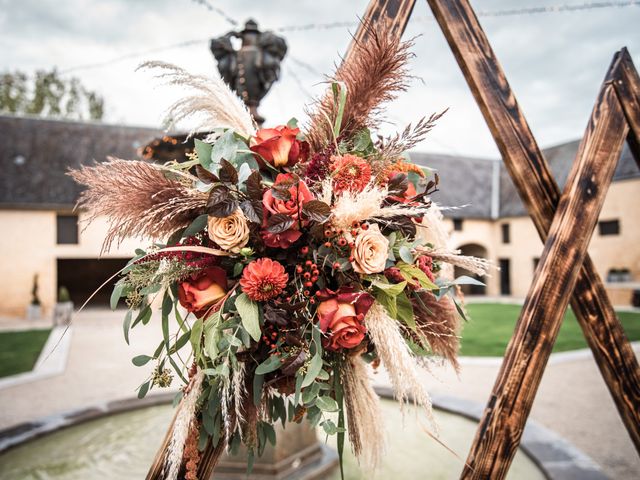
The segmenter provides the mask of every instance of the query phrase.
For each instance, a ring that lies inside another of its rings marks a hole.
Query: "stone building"
[[[443,207],[464,207],[444,210],[452,232],[452,247],[465,253],[489,259],[501,269],[486,280],[486,287],[465,287],[468,293],[525,297],[530,285],[543,248],[536,230],[505,167],[500,160],[420,153],[411,153],[414,162],[437,170],[440,176],[440,190],[432,198]],[[589,253],[599,273],[604,280],[614,305],[630,305],[634,290],[640,290],[640,216],[637,211],[640,200],[640,170],[627,146],[625,145],[589,247]],[[560,188],[564,187],[579,146],[579,139],[543,150],[544,155]]]
[[[65,173],[68,168],[103,160],[109,155],[124,158],[138,158],[145,145],[163,136],[157,129],[7,116],[0,116],[0,290],[0,316],[23,316],[30,301],[34,275],[38,275],[39,295],[46,315],[51,312],[59,287],[66,286],[76,304],[82,303],[101,283],[122,267],[132,255],[138,241],[132,239],[101,255],[101,249],[107,223],[99,220],[83,230],[83,214],[72,211],[80,189]],[[471,292],[476,294],[525,296],[543,247],[503,166],[494,160],[420,153],[412,153],[413,162],[439,170],[442,188],[432,198],[445,207],[467,207],[444,210],[453,234],[452,245],[466,253],[491,259],[503,268],[488,280],[486,288],[474,287]],[[626,148],[619,164],[590,247],[590,253],[599,272],[607,281],[615,304],[630,304],[631,288],[636,288],[640,279],[640,224],[636,207],[640,198],[640,173]],[[578,141],[544,150],[558,182],[563,185],[577,150]],[[110,287],[95,298],[94,304],[107,304]]]

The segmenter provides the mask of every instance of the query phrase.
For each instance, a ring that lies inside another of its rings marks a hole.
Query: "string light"
[[[621,8],[633,6],[640,6],[640,0],[628,0],[626,1],[589,2],[579,4],[562,4],[546,6],[538,6],[499,10],[485,10],[476,12],[478,17],[499,17],[525,15],[534,15],[556,13],[573,13],[581,11],[610,8]],[[76,71],[98,68],[106,66],[129,59],[138,58],[173,49],[182,48],[193,45],[208,42],[210,38],[186,41],[162,47],[127,54],[108,60],[64,69],[59,72],[65,74]],[[301,25],[293,25],[276,27],[273,31],[282,32],[291,32],[340,28],[356,27],[359,22],[349,21],[337,21],[326,23],[313,23]],[[229,16],[224,10],[211,4],[208,0],[191,0],[196,3],[221,16],[226,22],[235,27],[239,25],[238,21]],[[317,76],[322,76],[312,65],[298,58],[292,57],[289,53],[289,58],[297,64]],[[432,18],[421,17],[413,19],[420,21],[432,21]]]

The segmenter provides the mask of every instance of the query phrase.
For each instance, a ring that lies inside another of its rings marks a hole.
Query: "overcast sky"
[[[27,72],[55,66],[62,71],[188,41],[194,44],[139,56],[100,67],[68,71],[105,97],[107,122],[159,127],[162,112],[180,92],[164,87],[156,88],[149,75],[133,71],[141,61],[154,59],[172,62],[196,73],[213,74],[216,65],[208,49],[208,38],[226,33],[232,26],[220,15],[191,0],[0,0],[0,71],[20,69]],[[539,143],[544,147],[581,137],[611,56],[622,46],[628,46],[636,64],[640,66],[640,5],[626,7],[512,16],[481,16],[481,22]],[[387,132],[447,107],[451,109],[418,150],[496,158],[497,149],[447,45],[425,1],[418,1],[404,37],[416,37],[411,70],[418,80],[388,108]],[[268,124],[283,123],[294,116],[304,121],[303,105],[325,88],[318,72],[328,73],[348,44],[350,27],[282,32],[289,45],[289,53],[283,64],[281,79],[260,106]],[[283,1],[209,0],[239,22],[253,16],[264,30],[312,23],[353,22],[364,13],[368,0]],[[584,0],[476,0],[471,3],[480,12],[549,5],[584,5]],[[296,60],[302,60],[313,68],[302,67]]]

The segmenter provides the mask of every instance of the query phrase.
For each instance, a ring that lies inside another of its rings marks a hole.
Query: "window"
[[[501,225],[502,243],[507,244],[511,243],[510,242],[510,225],[507,223],[505,223]]]
[[[608,220],[606,221],[600,221],[598,224],[599,229],[599,233],[601,236],[610,235],[620,235],[620,229],[619,220]]]
[[[454,217],[453,222],[454,231],[462,231],[463,229],[463,219],[459,218],[455,218]]]
[[[79,244],[78,235],[78,219],[77,215],[66,215],[58,214],[56,219],[57,235],[57,244]]]
[[[503,258],[499,259],[500,273],[500,291],[501,295],[511,295],[510,274],[510,260]]]

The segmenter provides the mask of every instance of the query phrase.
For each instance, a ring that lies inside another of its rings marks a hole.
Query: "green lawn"
[[[470,320],[463,325],[461,345],[461,355],[474,356],[502,356],[508,342],[514,331],[515,325],[521,309],[521,305],[489,304],[476,303],[467,305]],[[566,314],[554,347],[554,352],[578,349],[587,347],[583,334],[573,314],[569,309]],[[628,338],[632,341],[640,341],[640,314],[629,312],[617,312]]]
[[[0,332],[0,377],[3,377],[32,370],[45,343],[50,333],[50,329],[38,330]]]

